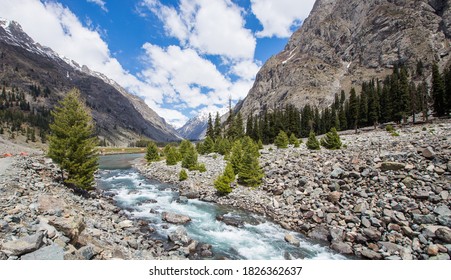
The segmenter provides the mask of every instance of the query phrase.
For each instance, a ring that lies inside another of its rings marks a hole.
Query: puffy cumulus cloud
[[[308,16],[316,0],[276,0],[278,1],[270,0],[251,0],[251,7],[252,11],[263,26],[263,30],[256,33],[257,37],[274,37],[272,36],[283,38],[291,36],[293,27],[299,26],[304,19]]]
[[[203,54],[224,56],[230,59],[252,59],[254,55],[256,40],[251,31],[244,27],[243,10],[238,6],[229,0],[180,0],[179,5],[175,7],[163,5],[157,0],[144,0],[140,5],[147,7],[161,20],[168,35],[177,38],[183,46],[194,48],[198,51]]]
[[[103,11],[108,12],[108,9],[106,7],[106,2],[102,0],[87,0],[87,2],[92,3],[93,3],[99,6]]]

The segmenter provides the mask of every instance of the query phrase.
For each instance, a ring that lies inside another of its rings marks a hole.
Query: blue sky
[[[53,0],[49,1],[31,0],[0,0],[0,17],[18,21],[26,32],[36,41],[79,63],[104,74],[116,81],[130,92],[139,96],[161,116],[176,127],[180,127],[190,118],[203,111],[215,111],[227,106],[229,97],[235,102],[245,97],[252,86],[257,71],[270,56],[282,51],[290,36],[308,15],[315,0],[115,0]]]

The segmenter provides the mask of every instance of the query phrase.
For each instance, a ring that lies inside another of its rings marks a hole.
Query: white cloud
[[[99,6],[103,11],[108,12],[108,9],[106,7],[106,2],[102,0],[87,0],[87,2],[92,3],[93,3]]]
[[[177,38],[183,46],[194,48],[198,51],[203,54],[224,56],[230,59],[252,59],[254,56],[256,41],[251,31],[244,27],[243,10],[239,7],[229,0],[181,0],[178,8],[163,5],[158,0],[144,0],[141,4],[148,7],[161,20],[168,35]]]
[[[144,69],[136,76],[129,73],[111,53],[107,44],[102,38],[97,28],[83,26],[80,20],[67,8],[56,2],[42,2],[38,0],[0,0],[0,17],[17,21],[32,38],[41,44],[51,47],[54,51],[94,70],[103,73],[131,92],[143,98],[147,104],[169,123],[176,127],[182,126],[187,119],[189,108],[193,113],[206,108],[219,108],[227,106],[229,95],[234,100],[244,99],[252,85],[259,63],[252,60],[255,47],[255,39],[243,26],[240,9],[227,0],[217,0],[212,2],[201,0],[182,0],[178,9],[171,17],[172,7],[158,6],[174,22],[166,30],[173,32],[173,36],[187,42],[181,46],[171,46],[164,48],[148,43],[142,45],[145,52]],[[225,20],[219,13],[220,8],[236,24],[224,27],[222,34],[208,34],[201,25],[207,25],[208,14],[202,15],[205,11],[213,10],[220,21],[209,24],[219,26]],[[221,58],[226,72],[222,74],[208,58],[206,54],[218,54]],[[211,40],[222,40],[224,46],[215,43],[208,44],[207,40],[211,35]],[[189,26],[181,20],[189,21],[196,17],[196,26]],[[174,108],[183,108],[185,115]],[[192,46],[191,41],[198,42]],[[235,35],[233,29],[239,33]],[[244,51],[237,48],[248,49]]]
[[[251,0],[251,5],[252,11],[263,26],[263,30],[256,33],[257,37],[274,37],[285,38],[291,36],[293,29],[291,28],[299,26],[302,21],[308,16],[316,0]]]

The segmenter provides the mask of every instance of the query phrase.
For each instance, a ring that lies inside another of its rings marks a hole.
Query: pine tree
[[[349,112],[350,118],[348,124],[351,128],[357,129],[359,112],[359,104],[357,96],[354,88],[352,88],[350,92],[349,105]]]
[[[211,113],[209,113],[208,118],[207,127],[206,136],[211,138],[212,139],[216,138],[215,137],[215,133],[212,120]]]
[[[311,130],[307,141],[306,144],[307,148],[311,150],[320,150],[320,144],[316,137],[316,136],[313,130]]]
[[[321,145],[328,149],[334,150],[339,149],[341,148],[342,144],[339,136],[336,129],[334,128],[332,128],[321,140]]]
[[[222,134],[221,129],[221,121],[220,116],[218,111],[216,114],[216,115],[214,123],[214,140],[221,138]]]
[[[215,144],[213,140],[210,136],[207,136],[204,141],[203,144],[203,153],[200,154],[209,154],[214,152],[215,150]]]
[[[184,181],[188,179],[188,175],[185,169],[182,169],[179,174],[179,181]]]
[[[293,132],[290,136],[289,141],[290,144],[292,145],[296,148],[298,148],[300,145],[299,139],[296,137],[294,133]]]
[[[235,174],[234,174],[232,165],[229,163],[227,163],[224,173],[217,178],[214,183],[214,186],[217,191],[219,195],[226,195],[232,192],[231,184],[235,179]]]
[[[246,186],[255,187],[259,186],[262,182],[264,174],[259,164],[258,156],[259,156],[258,148],[252,139],[248,137],[244,137],[242,147],[243,147],[242,151],[242,155],[241,162],[238,174],[238,182]]]
[[[264,148],[263,146],[263,143],[261,139],[259,139],[257,143],[259,151],[260,150]]]
[[[145,157],[145,158],[148,163],[153,162],[159,161],[160,159],[159,150],[156,144],[152,141],[150,141],[147,146],[147,151]]]
[[[235,174],[238,174],[241,168],[242,156],[242,144],[241,140],[236,140],[233,144],[232,149],[231,147],[230,163],[231,163]]]
[[[434,63],[432,70],[432,86],[431,93],[433,100],[433,107],[435,112],[438,118],[439,117],[444,116],[446,111],[445,96],[445,86],[442,75],[439,71],[438,66]]]
[[[289,139],[286,133],[282,130],[281,130],[276,138],[274,143],[277,147],[278,148],[282,148],[284,149],[288,147]]]
[[[178,149],[172,146],[168,145],[167,147],[169,147],[165,153],[166,157],[166,165],[176,165],[179,160],[179,155]],[[166,151],[166,148],[165,149]]]
[[[48,156],[54,160],[62,169],[67,171],[68,177],[63,179],[65,182],[79,188],[89,190],[93,188],[94,178],[94,173],[97,169],[98,165],[98,159],[95,148],[97,142],[97,138],[92,136],[94,133],[94,124],[90,113],[87,108],[80,99],[80,92],[76,89],[72,89],[65,97],[55,108],[51,113],[53,121],[50,125],[51,134],[49,138],[49,147]]]
[[[189,140],[182,140],[182,141],[179,146],[179,149],[178,149],[181,155],[182,160],[183,159],[190,148],[191,148],[192,144]]]
[[[198,154],[194,146],[188,140],[189,145],[186,149],[182,161],[182,166],[183,168],[187,168],[190,170],[194,170],[197,168],[198,164]]]

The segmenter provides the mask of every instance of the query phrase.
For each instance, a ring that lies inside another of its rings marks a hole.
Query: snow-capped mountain
[[[123,145],[143,136],[162,142],[180,140],[181,138],[176,131],[151,109],[138,97],[129,93],[117,83],[103,74],[92,70],[85,66],[58,54],[51,49],[36,42],[27,34],[23,30],[19,23],[0,18],[0,52],[2,56],[0,60],[4,67],[0,73],[0,80],[7,81],[27,93],[30,85],[38,85],[43,88],[48,87],[53,94],[44,100],[37,100],[35,106],[47,108],[52,108],[56,101],[69,90],[74,87],[78,88],[91,108],[99,136],[102,136],[114,145]]]
[[[187,121],[186,125],[176,130],[180,135],[186,139],[197,140],[204,139],[206,135],[209,114],[211,114],[213,124],[216,116],[216,112],[218,112],[220,116],[224,115],[228,110],[227,108],[223,108],[217,111],[202,111],[201,113]]]

